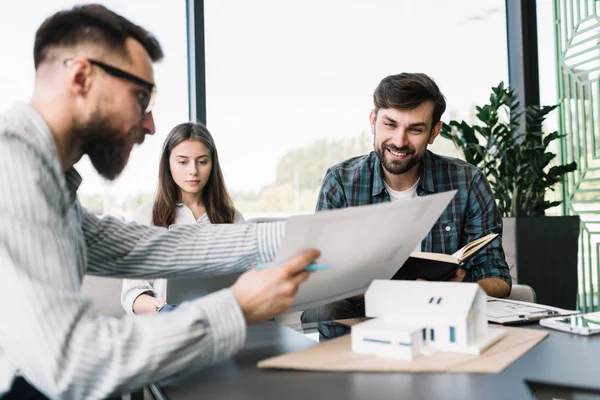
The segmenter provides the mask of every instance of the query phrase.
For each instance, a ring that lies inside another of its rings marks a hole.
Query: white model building
[[[507,332],[503,329],[489,328],[486,315],[487,298],[483,290],[475,283],[374,280],[365,293],[366,316],[375,318],[352,326],[352,350],[356,352],[405,359],[411,359],[424,352],[440,351],[473,354],[477,355],[499,339]]]

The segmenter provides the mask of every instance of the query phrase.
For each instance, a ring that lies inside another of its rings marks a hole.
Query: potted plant
[[[463,121],[452,121],[442,126],[441,136],[451,140],[461,150],[466,161],[480,168],[488,180],[504,221],[503,243],[514,281],[534,287],[538,302],[565,308],[575,308],[577,292],[577,263],[579,228],[579,216],[545,217],[546,210],[559,205],[562,201],[548,201],[546,193],[553,190],[566,174],[577,169],[576,162],[564,165],[550,165],[557,155],[548,150],[550,143],[565,136],[556,132],[544,133],[543,123],[549,113],[558,106],[529,106],[522,108],[514,91],[501,82],[497,87],[493,87],[488,104],[476,107],[479,125],[470,125]],[[514,261],[510,259],[514,253]]]

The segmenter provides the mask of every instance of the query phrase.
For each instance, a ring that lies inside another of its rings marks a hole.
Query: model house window
[[[455,343],[456,342],[455,335],[455,327],[451,326],[450,326],[450,341],[451,343]]]
[[[426,341],[426,328],[423,328],[422,331],[423,341]]]
[[[436,340],[433,338],[435,338],[434,329],[430,329],[430,340],[432,341]]]

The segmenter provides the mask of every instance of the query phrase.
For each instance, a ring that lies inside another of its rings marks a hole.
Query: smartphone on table
[[[559,317],[547,318],[540,320],[540,325],[550,328],[572,333],[587,336],[600,333],[600,312],[583,314]]]

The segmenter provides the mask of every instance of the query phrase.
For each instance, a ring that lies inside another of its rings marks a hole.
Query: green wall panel
[[[569,175],[563,186],[564,212],[570,215],[580,215],[582,223],[580,242],[579,269],[579,306],[582,311],[598,310],[599,295],[598,286],[600,243],[600,87],[600,5],[596,0],[554,0],[555,34],[556,41],[558,94],[560,105],[560,130],[567,135],[562,144],[561,155],[563,163],[577,161],[579,170]]]

